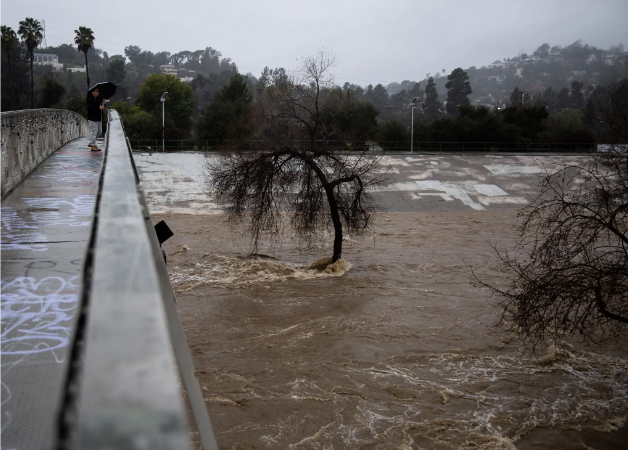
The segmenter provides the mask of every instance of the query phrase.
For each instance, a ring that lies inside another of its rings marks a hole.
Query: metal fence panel
[[[529,143],[495,142],[423,142],[414,140],[413,147],[415,153],[425,152],[429,153],[440,152],[452,153],[459,152],[485,152],[490,153],[494,152],[515,153],[587,153],[596,152],[598,145],[587,143]],[[165,140],[165,145],[162,145],[162,141],[153,140],[131,139],[130,143],[133,150],[140,151],[165,151],[184,151],[217,151],[234,148],[240,141],[175,140]],[[373,141],[361,142],[327,141],[325,145],[337,150],[356,151],[362,151],[411,152],[411,141]],[[310,143],[305,141],[295,141],[294,145],[306,148]],[[247,146],[251,145],[251,141],[246,141]]]

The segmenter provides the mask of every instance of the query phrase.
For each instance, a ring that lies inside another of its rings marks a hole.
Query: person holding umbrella
[[[88,91],[86,102],[90,135],[89,147],[90,147],[92,151],[102,151],[96,145],[96,139],[101,125],[102,115],[102,111],[104,108],[104,104],[107,100],[102,100],[99,96],[100,92],[97,86]]]
[[[90,128],[90,138],[89,147],[94,151],[101,151],[96,145],[96,140],[102,129],[102,118],[104,106],[108,101],[116,92],[117,86],[110,82],[100,82],[89,88],[87,95],[87,101],[88,120]]]

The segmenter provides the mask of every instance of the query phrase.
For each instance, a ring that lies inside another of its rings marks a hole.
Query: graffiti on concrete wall
[[[51,154],[66,143],[79,137],[88,135],[88,127],[86,119],[79,114],[71,111],[47,109],[29,110],[7,112],[3,112],[1,119],[1,174],[1,191],[3,197],[17,186]]]
[[[82,124],[81,118],[75,113],[68,111],[59,110],[52,112],[45,110],[38,110],[29,114],[15,115],[2,119],[2,146],[4,146],[11,137],[21,141],[29,141],[34,144],[34,140],[38,135],[52,133],[60,135],[67,134],[72,136],[70,139],[80,136],[80,132]]]

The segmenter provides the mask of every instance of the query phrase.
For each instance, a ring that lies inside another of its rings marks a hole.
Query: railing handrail
[[[81,319],[75,335],[68,386],[76,388],[77,396],[66,395],[60,426],[60,448],[67,449],[81,448],[100,449],[116,448],[191,449],[184,406],[165,302],[174,300],[164,294],[161,252],[155,251],[149,212],[143,202],[132,160],[118,113],[111,110],[106,140],[105,156],[97,198],[92,233],[85,264],[81,297]]]

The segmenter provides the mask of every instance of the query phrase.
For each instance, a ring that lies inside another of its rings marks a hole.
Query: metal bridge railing
[[[421,152],[432,153],[471,152],[538,153],[586,153],[597,152],[598,144],[584,143],[519,143],[497,142],[423,142],[415,140],[413,144],[413,151],[417,153]],[[360,150],[365,149],[375,151],[400,152],[410,152],[412,142],[408,141],[371,141],[354,143],[341,141],[334,141],[327,144],[339,149],[354,150]],[[165,140],[165,151],[216,151],[229,148],[231,144],[239,141],[222,142],[203,140]],[[130,139],[130,145],[134,151],[164,151],[162,140]]]
[[[174,295],[124,132],[118,113],[111,110],[103,166],[97,198],[92,233],[84,265],[81,295],[81,314],[74,338],[66,391],[59,421],[59,449],[149,449],[154,450],[191,449],[189,433],[179,375],[183,381],[204,449],[217,450],[216,442],[176,309]]]

